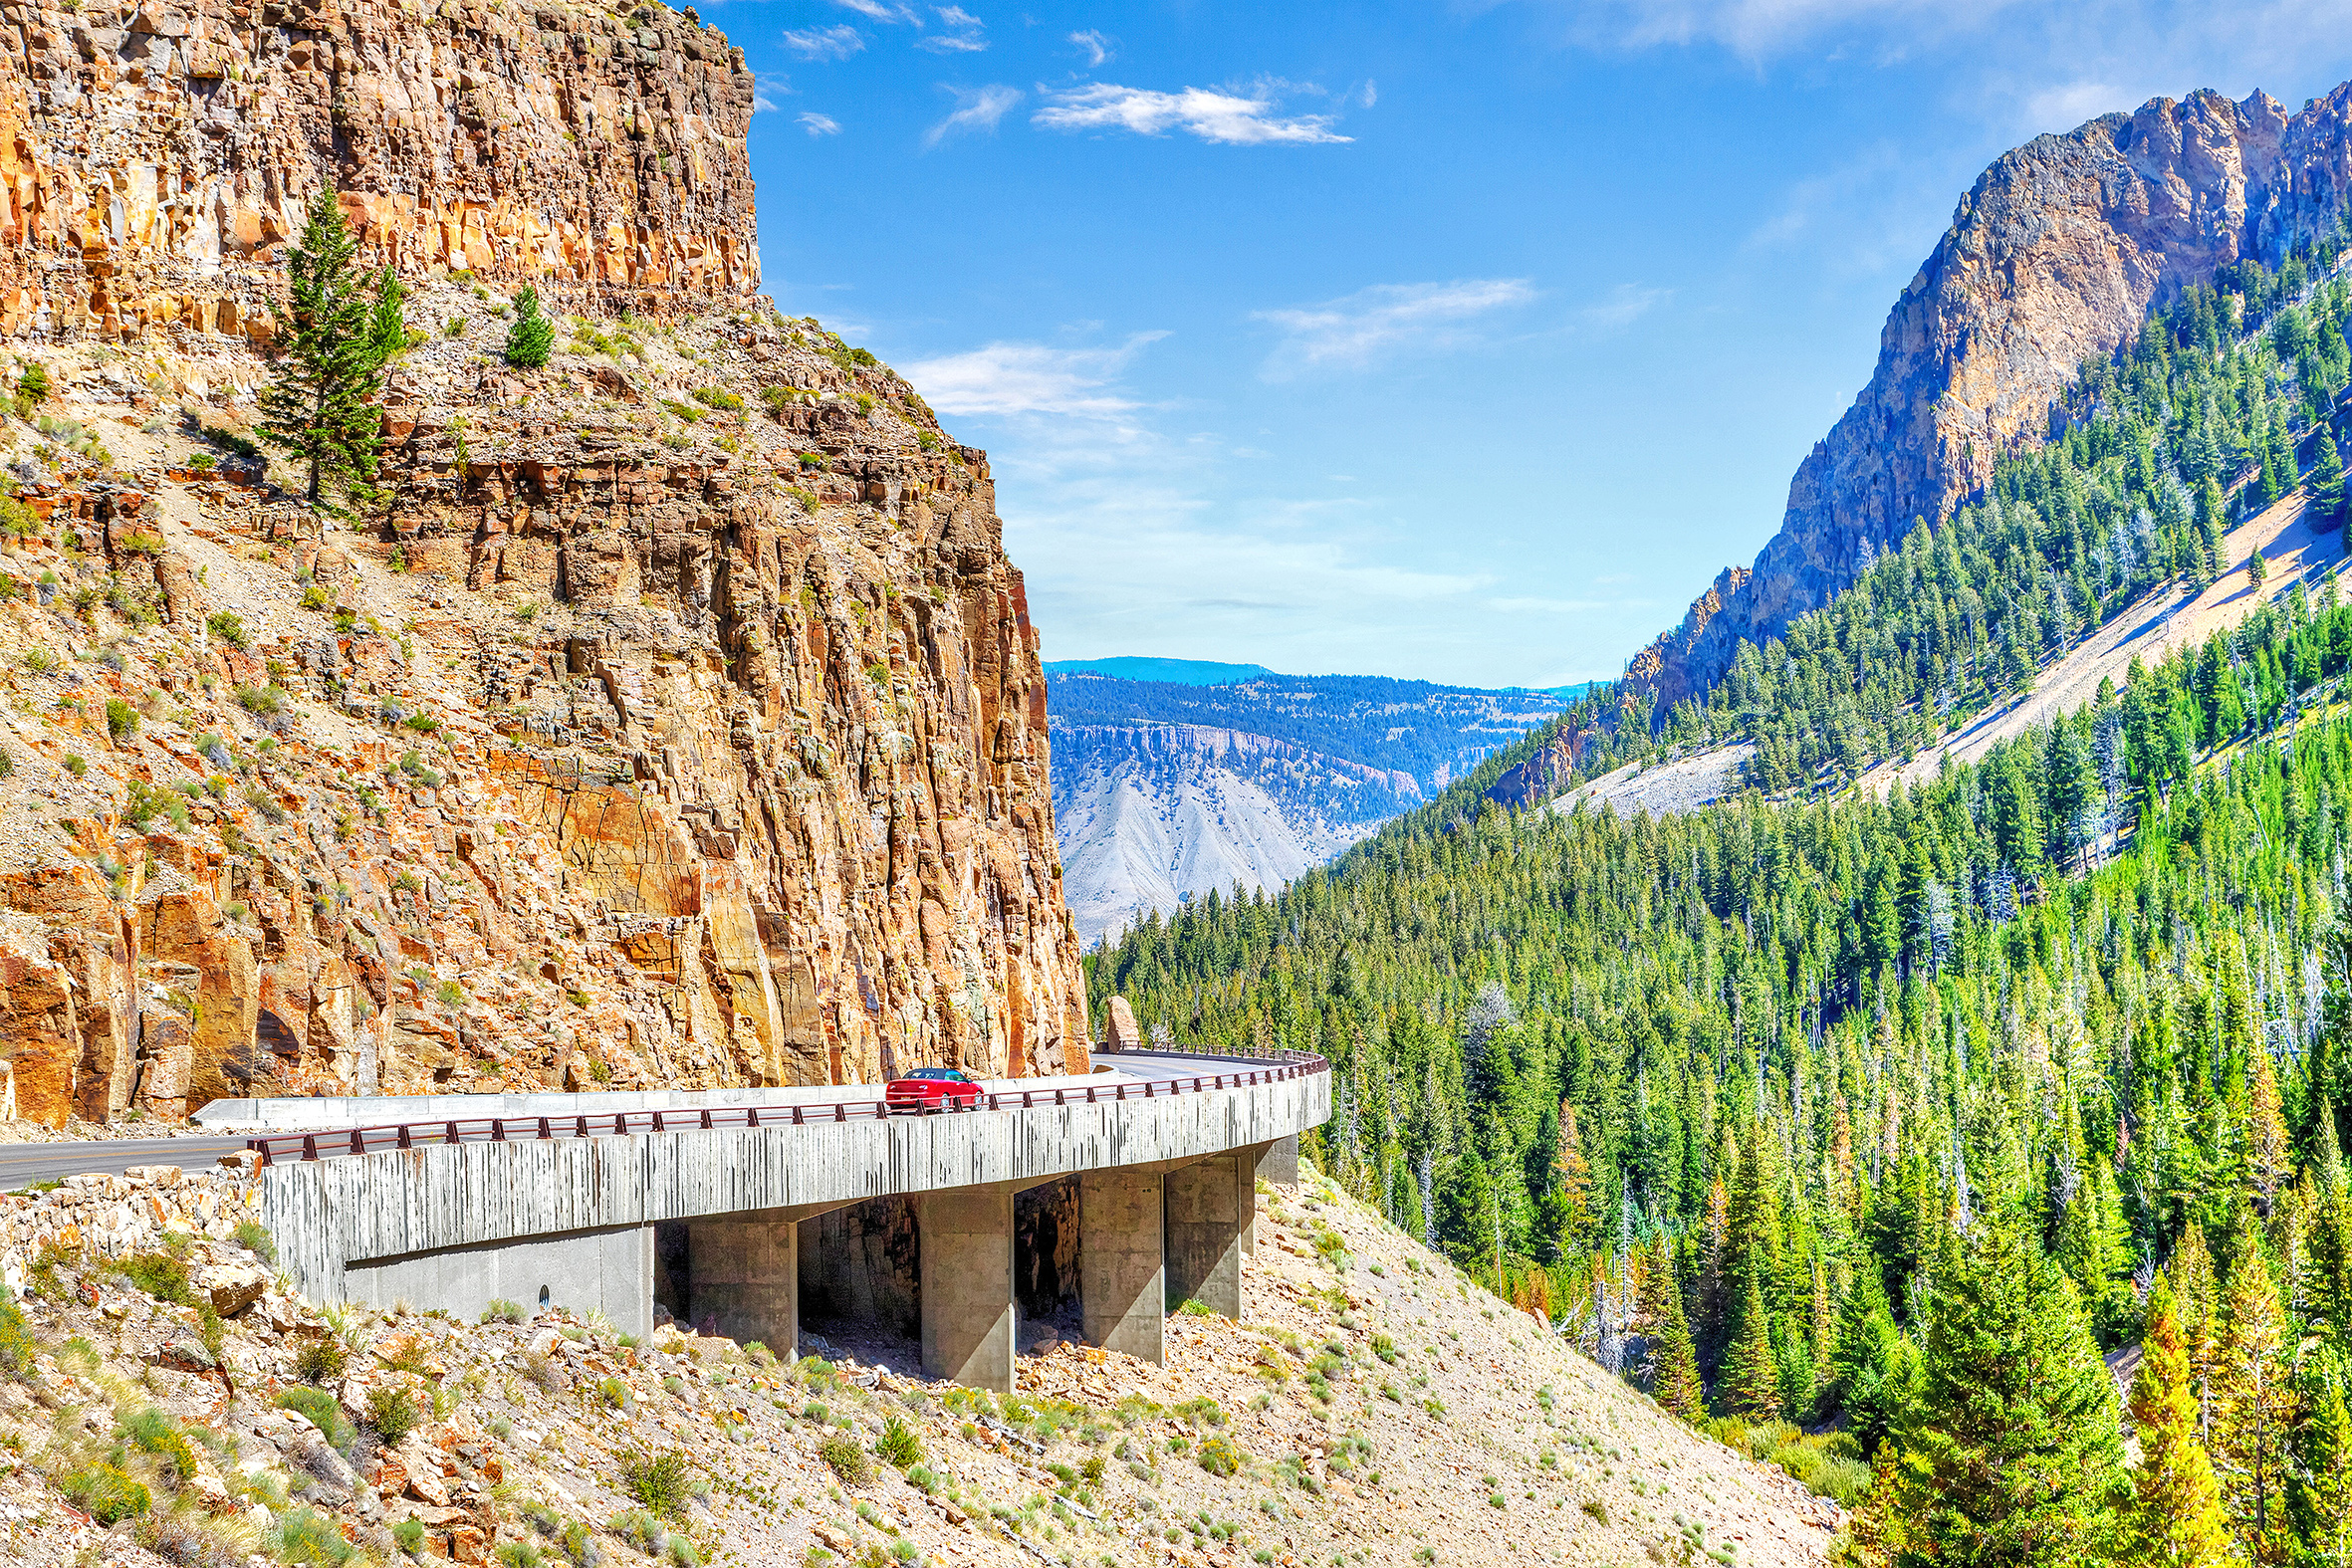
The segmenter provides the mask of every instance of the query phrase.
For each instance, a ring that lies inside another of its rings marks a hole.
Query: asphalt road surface
[[[245,1148],[245,1136],[198,1135],[181,1137],[93,1141],[70,1141],[0,1145],[0,1192],[17,1191],[35,1183],[81,1174],[98,1173],[117,1174],[135,1165],[176,1165],[192,1171],[212,1167],[222,1156]]]

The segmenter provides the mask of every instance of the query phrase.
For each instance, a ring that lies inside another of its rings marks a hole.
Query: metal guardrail
[[[883,1100],[861,1098],[786,1105],[638,1111],[593,1115],[450,1119],[356,1127],[346,1131],[254,1136],[244,1143],[267,1167],[283,1159],[306,1161],[437,1145],[544,1140],[741,1127],[757,1129],[886,1118],[895,1114],[921,1114],[920,1107],[896,1112]],[[1241,1071],[1121,1079],[1113,1084],[1064,1083],[1049,1088],[995,1091],[981,1096],[965,1109],[1003,1110],[1097,1103],[1257,1086],[1295,1079],[1328,1070],[1326,1058],[1300,1052],[1267,1052],[1282,1065]]]

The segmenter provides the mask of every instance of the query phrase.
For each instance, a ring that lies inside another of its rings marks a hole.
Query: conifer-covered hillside
[[[2352,613],[2326,584],[2135,678],[2120,696],[1892,795],[1741,803],[1670,818],[1465,808],[1466,793],[1402,819],[1275,898],[1206,902],[1089,960],[1095,995],[1125,994],[1144,1022],[1206,1046],[1245,1040],[1322,1050],[1335,1060],[1337,1107],[1317,1152],[1347,1187],[1524,1301],[1546,1304],[1597,1348],[1626,1325],[1611,1314],[1641,1293],[1637,1328],[1664,1346],[1681,1311],[1705,1388],[1691,1415],[1845,1424],[1886,1456],[1939,1454],[1957,1431],[1980,1434],[1985,1462],[2088,1477],[2053,1503],[2080,1544],[2123,1529],[2121,1448],[2034,1449],[2034,1432],[2115,1431],[2116,1397],[2098,1357],[2140,1341],[2160,1269],[2194,1317],[2214,1460],[2235,1539],[2312,1543],[2352,1457],[2332,1416],[2352,1342],[2352,1198],[2340,1150],[2352,1130],[2352,934],[2342,922],[2352,718],[2335,705],[2352,658]],[[1906,1530],[1991,1528],[2007,1503],[1958,1500],[1907,1470],[1864,1510],[1859,1550],[1891,1552]],[[1637,1371],[1671,1390],[1671,1358],[1653,1354]],[[1674,1291],[1634,1289],[1645,1256]]]

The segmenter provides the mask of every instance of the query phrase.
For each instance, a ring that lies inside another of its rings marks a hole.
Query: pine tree
[[[288,289],[271,347],[276,364],[271,383],[260,393],[260,431],[266,440],[292,455],[306,470],[306,500],[321,507],[329,485],[363,493],[374,477],[380,449],[381,415],[372,402],[381,389],[386,354],[378,346],[375,313],[381,302],[381,274],[371,300],[367,277],[355,269],[356,243],[343,217],[336,191],[328,186],[313,199],[300,245],[287,257]]]
[[[2268,1050],[2257,1042],[2250,1053],[2252,1069],[2248,1086],[2246,1142],[2247,1179],[2257,1211],[2265,1217],[2270,1215],[2280,1186],[2291,1177],[2292,1161],[2288,1132],[2281,1109],[2279,1088]]]
[[[1782,1411],[1778,1364],[1772,1349],[1770,1327],[1758,1272],[1750,1269],[1731,1346],[1727,1354],[1718,1393],[1720,1406],[1728,1413],[1762,1420],[1776,1419]]]
[[[369,339],[371,347],[382,362],[387,363],[407,347],[404,308],[407,291],[389,267],[384,267],[377,276],[374,299],[369,316]]]
[[[2286,1326],[2254,1225],[2242,1224],[2227,1282],[2223,1327],[2213,1401],[2213,1451],[2234,1536],[2247,1559],[2257,1564],[2284,1562],[2286,1547],[2282,1502],[2285,1442],[2294,1404],[2286,1353]]]
[[[2115,1391],[2064,1274],[2010,1226],[1981,1220],[1949,1265],[1940,1266],[1917,1397],[1893,1438],[1900,1451],[1890,1507],[1909,1537],[1894,1559],[1898,1568],[1965,1563],[2004,1568],[2076,1562],[2097,1556],[2111,1530],[2110,1500],[2118,1485],[2121,1455]]]
[[[2311,497],[2306,515],[2314,532],[2324,532],[2341,526],[2344,520],[2345,474],[2338,447],[2329,429],[2322,423],[2314,443],[2314,460],[2309,481]]]
[[[2352,1389],[2352,1361],[2329,1350],[2316,1350],[2307,1357],[2297,1382],[2301,1415],[2294,1436],[2285,1502],[2293,1541],[2291,1562],[2298,1568],[2352,1568],[2352,1410],[2348,1410],[2348,1389]]]
[[[2230,1539],[2214,1469],[2198,1435],[2198,1409],[2188,1385],[2188,1363],[2174,1296],[2162,1273],[2157,1276],[2148,1305],[2148,1326],[2129,1408],[2140,1449],[2140,1463],[2132,1475],[2134,1491],[2126,1512],[2127,1561],[2150,1568],[2219,1568],[2230,1561]]]
[[[2185,1230],[2168,1269],[2179,1310],[2192,1391],[2199,1403],[2201,1437],[2211,1446],[2213,1430],[2214,1384],[2220,1353],[2220,1318],[2219,1287],[2202,1227],[2192,1222]]]
[[[1652,1394],[1662,1409],[1686,1421],[1697,1421],[1704,1413],[1702,1387],[1694,1344],[1684,1311],[1670,1244],[1661,1238],[1644,1281],[1644,1312],[1649,1321],[1653,1352]]]
[[[546,364],[552,350],[554,336],[553,326],[541,313],[536,289],[527,286],[519,290],[513,301],[514,319],[506,339],[504,353],[509,364],[523,368],[538,368]]]
[[[1590,1202],[1591,1170],[1582,1150],[1574,1106],[1564,1096],[1559,1103],[1559,1135],[1555,1162],[1562,1203],[1562,1231],[1580,1245],[1587,1243],[1593,1219]]]

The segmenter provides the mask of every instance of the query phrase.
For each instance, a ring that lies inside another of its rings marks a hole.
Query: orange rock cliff
[[[859,1082],[931,1061],[1002,1075],[1085,1068],[1086,1005],[1053,837],[1043,678],[1020,575],[1004,556],[986,456],[947,437],[916,390],[864,352],[761,299],[745,136],[754,87],[739,52],[687,10],[296,3],[115,9],[0,4],[15,63],[0,70],[0,149],[9,197],[0,263],[0,373],[19,394],[0,441],[14,496],[0,546],[0,1113],[45,1121],[177,1118],[219,1095]],[[330,178],[370,264],[407,283],[409,337],[385,396],[387,504],[322,519],[294,502],[250,444],[283,255]],[[545,369],[512,370],[500,351],[523,284],[557,312],[557,351]]]

